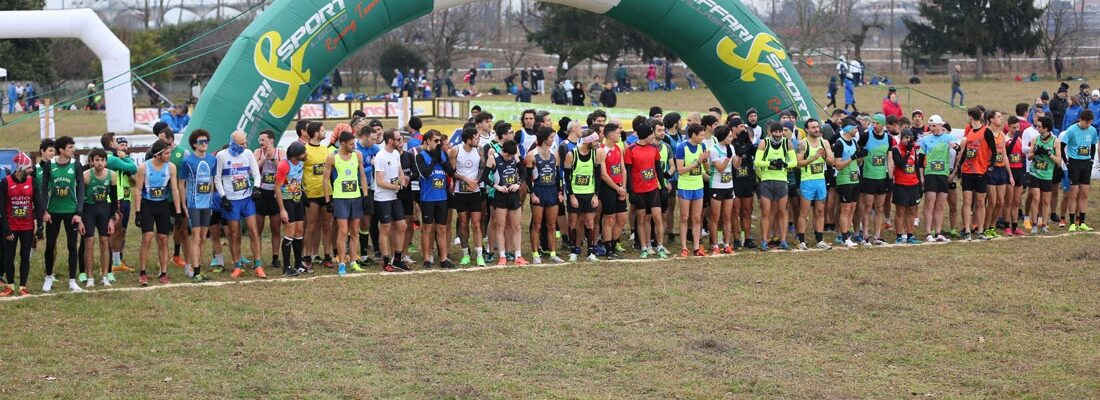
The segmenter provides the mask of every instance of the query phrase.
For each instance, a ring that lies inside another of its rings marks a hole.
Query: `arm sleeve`
[[[216,164],[215,168],[213,172],[213,180],[215,184],[215,187],[220,197],[225,198],[225,190],[221,177],[222,166],[224,162],[222,154],[220,152],[216,158]]]
[[[0,184],[0,207],[4,208],[4,209],[8,208],[7,195],[7,184]],[[7,218],[0,218],[0,232],[5,238],[10,232],[10,226]],[[37,207],[35,207],[35,211],[37,212]]]
[[[870,136],[871,135],[866,132],[862,132],[859,137],[857,143],[860,148],[864,148],[867,144]]]
[[[74,167],[78,173],[79,179],[76,179],[76,202],[76,214],[81,215],[83,211],[84,203],[84,199],[85,183],[83,178],[82,167],[77,159],[73,159]]]
[[[250,174],[252,178],[253,185],[258,187],[262,181],[262,177],[260,173],[259,167],[254,155],[249,155],[249,164]]]
[[[891,148],[891,156],[893,160],[894,165],[896,166],[900,165],[904,165],[906,160],[904,156],[902,156],[900,150],[896,147]]]
[[[991,149],[990,162],[991,167],[995,161],[998,151],[995,138],[995,134],[993,133],[992,129],[987,128],[984,137],[986,144]]]
[[[119,210],[118,193],[116,183],[116,179],[121,179],[121,177],[113,172],[109,172],[109,180],[108,193],[110,209],[110,214],[113,218],[113,215]]]

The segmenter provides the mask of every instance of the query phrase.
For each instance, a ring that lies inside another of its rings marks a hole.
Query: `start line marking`
[[[334,274],[318,275],[307,277],[295,277],[260,279],[255,278],[246,280],[209,281],[200,283],[178,283],[141,287],[122,287],[87,290],[77,293],[65,291],[61,288],[53,292],[22,296],[14,295],[10,297],[0,298],[0,302],[7,302],[72,294],[76,295],[117,292],[137,292],[176,288],[215,287],[233,285],[257,284],[271,282],[301,282],[322,279],[343,279],[363,277],[394,277],[421,274],[465,273],[508,269],[519,269],[551,267],[573,264],[574,263],[559,263],[529,264],[525,266],[517,266],[513,265],[458,268],[447,270],[439,269],[402,272],[377,272],[355,273],[342,276]],[[669,258],[602,260],[596,262],[578,261],[577,263],[593,264],[616,263],[630,264],[675,261],[680,257]],[[876,248],[909,247],[931,245],[948,245],[957,243],[970,244],[986,242],[975,239],[971,241],[955,240],[948,242],[924,242],[918,245],[900,244],[889,244],[872,246]],[[1017,236],[994,239],[998,241],[1030,238],[1045,239],[1059,238],[1082,234],[1100,235],[1100,231],[1067,233],[1042,236]],[[744,254],[761,253],[754,249],[730,255],[726,254],[690,258],[717,258],[734,257]],[[767,253],[795,253],[821,251],[831,251],[818,249],[782,251],[772,250]],[[843,251],[865,249],[870,247],[861,245],[850,249],[846,247],[835,247],[830,250],[839,250]]]

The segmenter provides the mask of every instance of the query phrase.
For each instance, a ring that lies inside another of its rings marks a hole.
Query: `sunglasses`
[[[197,140],[196,141],[196,145],[205,145],[209,144],[209,140],[207,139],[199,139]]]

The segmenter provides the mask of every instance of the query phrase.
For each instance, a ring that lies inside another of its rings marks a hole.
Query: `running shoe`
[[[331,258],[327,257],[322,261],[322,266],[325,268],[331,268],[335,267],[335,264]]]
[[[110,281],[107,277],[103,277],[101,280],[101,285],[108,287],[112,286],[111,282]]]
[[[198,283],[204,282],[205,281],[209,279],[203,275],[201,273],[195,275],[191,278],[193,282]]]
[[[905,244],[905,241],[901,235],[899,235],[896,237],[895,244]]]
[[[727,254],[731,255],[735,253],[734,247],[729,245],[727,245],[724,250],[723,252],[726,254]]]
[[[1031,230],[1033,226],[1030,220],[1031,219],[1025,219],[1023,222],[1023,229],[1026,230]]]
[[[642,248],[644,249],[641,249],[639,256],[640,259],[647,259],[649,255],[648,249],[646,248]]]
[[[464,254],[459,263],[460,266],[465,266],[470,264],[471,260],[469,254]]]
[[[1013,234],[1016,236],[1022,236],[1026,235],[1025,231],[1019,228],[1014,228],[1013,230]]]
[[[77,281],[78,279],[78,282],[83,282],[87,281],[87,277],[86,273],[82,272],[78,275]]]
[[[993,239],[983,233],[978,235],[977,239],[984,241],[987,241]]]
[[[398,272],[398,270],[391,265],[383,265],[381,269],[385,272]]]
[[[920,239],[919,239],[914,236],[910,236],[907,241],[908,244],[912,244],[913,245],[922,243]]]
[[[768,243],[766,242],[762,242],[759,248],[761,252],[765,252],[769,251]]]
[[[211,271],[214,273],[220,273],[224,272],[225,268],[224,266],[220,265],[212,265],[211,267]]]
[[[349,267],[349,269],[353,272],[359,273],[360,272],[365,272],[365,269],[362,268],[359,263],[355,262],[352,262]]]
[[[828,250],[832,249],[833,246],[824,241],[821,241],[817,243],[815,247],[818,249],[824,250]]]
[[[858,246],[858,245],[849,238],[844,241],[844,245],[848,248],[854,248]]]
[[[930,234],[926,236],[925,241],[926,242],[930,242],[928,243],[934,242],[936,241],[936,237]]]
[[[659,246],[657,250],[658,257],[661,259],[666,259],[669,257],[669,253],[667,249],[662,246]]]
[[[500,257],[497,263],[498,266],[503,266],[507,265],[507,258],[505,257]]]
[[[0,292],[0,297],[11,297],[15,292],[11,287],[7,286],[1,291]]]
[[[444,259],[440,264],[440,268],[443,269],[453,269],[456,267],[455,264],[448,259]]]
[[[809,248],[805,242],[800,242],[798,248],[800,250],[808,250]]]
[[[406,272],[411,270],[408,265],[410,263],[408,263],[403,260],[396,260],[392,262],[392,265],[396,268],[401,271]]]
[[[1040,232],[1044,234],[1049,233],[1049,229],[1048,226],[1044,225],[1043,225],[1040,230]]]
[[[550,256],[550,258],[551,262],[560,264],[561,263],[565,263],[563,262],[565,261],[555,254],[554,254]]]
[[[20,288],[19,292],[19,296],[29,296],[30,294],[28,290],[24,287],[25,288]]]
[[[685,258],[690,257],[691,253],[687,248],[683,248],[680,253],[680,257]]]
[[[483,267],[486,266],[486,261],[483,256],[479,254],[476,259],[476,265],[479,266]]]
[[[722,247],[719,245],[714,245],[711,247],[710,254],[713,255],[720,255]]]
[[[161,274],[158,278],[160,284],[169,284],[170,282],[169,278],[167,274]]]
[[[1068,230],[1070,232],[1076,232],[1078,229],[1078,225],[1076,224],[1070,224]]]
[[[105,278],[110,282],[113,283],[117,281],[114,275],[113,276],[113,272],[108,272]]]
[[[520,256],[515,258],[514,262],[516,266],[524,266],[528,264],[524,257]]]
[[[239,278],[242,274],[242,269],[239,267],[235,267],[231,273],[230,276],[234,278]]]
[[[138,278],[138,282],[140,286],[147,286],[148,284],[148,275],[144,273],[141,273]]]
[[[615,251],[618,253],[622,253],[626,251],[626,250],[621,244],[621,243],[616,242],[615,245]]]
[[[506,252],[505,254],[505,258],[506,258],[508,262],[513,262],[515,261],[515,257],[513,253],[509,252]]]
[[[843,236],[839,234],[834,237],[834,243],[838,245],[842,245],[844,243],[844,239],[841,237]]]
[[[402,256],[402,258],[401,262],[406,265],[410,265],[415,264],[415,262],[408,254]]]
[[[425,260],[422,264],[422,269],[425,270],[430,270],[433,268],[433,264],[431,261]]]
[[[577,262],[578,254],[572,253],[571,252],[568,258],[569,262]]]
[[[1013,230],[1010,228],[1005,228],[1004,231],[1004,236],[1013,236]]]
[[[337,270],[337,274],[341,276],[345,276],[347,274],[346,267],[345,263],[340,263]]]
[[[701,248],[698,248],[694,250],[694,255],[700,257],[705,257],[708,255],[706,251],[705,250]]]
[[[871,242],[875,245],[884,245],[887,243],[884,241],[880,238],[877,237]]]
[[[1037,226],[1032,226],[1030,229],[1030,234],[1033,235],[1037,235],[1039,230],[1038,228],[1040,228]]]
[[[1059,228],[1063,228],[1067,226],[1066,220],[1065,218],[1061,218],[1058,225]]]
[[[757,245],[753,242],[751,238],[748,238],[743,245],[744,248],[748,249],[752,249],[757,247]]]
[[[972,238],[972,233],[968,232],[967,232],[965,233],[964,234],[964,240],[969,241],[970,241],[974,238]]]
[[[589,255],[587,258],[588,261],[592,262],[596,262],[600,259],[594,254],[589,254]]]
[[[950,232],[950,236],[953,238],[961,238],[957,229],[952,229]]]
[[[952,241],[950,239],[941,234],[936,237],[936,241],[939,242],[944,242],[944,243]]]
[[[781,240],[779,244],[779,249],[784,250],[790,250],[790,247],[788,243],[784,240]]]
[[[127,265],[124,261],[120,260],[118,264],[113,266],[112,269],[113,271],[124,272],[132,272],[133,270],[132,268]]]
[[[1083,223],[1078,224],[1078,230],[1080,231],[1089,232],[1093,230],[1093,229],[1082,222]]]
[[[181,256],[176,255],[175,257],[174,255],[171,261],[174,264],[178,267],[183,267],[187,264],[186,263]]]
[[[87,280],[85,286],[87,288],[91,288],[95,286],[95,280],[93,279],[89,279],[91,280]]]

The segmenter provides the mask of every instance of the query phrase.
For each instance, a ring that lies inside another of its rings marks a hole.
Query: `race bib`
[[[345,193],[352,193],[358,191],[358,180],[346,180],[341,182],[341,191]]]
[[[399,185],[399,178],[395,178],[397,177],[390,179],[389,183],[393,185]]]
[[[435,189],[442,189],[445,187],[445,183],[444,179],[440,178],[434,178],[432,181],[432,187]]]
[[[276,180],[275,174],[264,174],[262,178],[262,182],[265,184],[274,184]]]
[[[24,218],[29,216],[29,207],[25,206],[17,206],[19,205],[13,207],[12,212],[12,216],[15,218]]]
[[[751,171],[747,168],[739,168],[741,169],[737,169],[737,176],[740,177],[748,177],[749,175],[749,171]]]
[[[55,186],[54,191],[54,197],[64,198],[69,197],[71,193],[71,188],[67,186]]]
[[[323,175],[324,171],[324,164],[314,164],[312,167],[312,171],[313,175]]]
[[[854,181],[858,181],[860,176],[858,170],[853,170],[849,172],[849,180]]]
[[[205,183],[200,183],[196,185],[196,189],[197,193],[202,194],[208,194],[212,192],[212,184],[208,182],[203,182]]]
[[[649,168],[641,171],[641,176],[643,180],[651,180],[655,179],[655,171],[653,168]]]
[[[693,176],[703,175],[702,174],[702,170],[701,166],[698,166],[698,165],[692,169],[689,174]]]
[[[106,192],[104,191],[99,191],[93,194],[93,201],[99,202],[106,201],[108,196]]]
[[[732,172],[723,172],[720,178],[721,183],[729,183],[733,181],[733,176]]]
[[[504,176],[503,179],[504,183],[509,185],[517,183],[517,177],[514,175]]]
[[[969,159],[975,158],[977,155],[977,149],[975,148],[967,148],[965,153],[965,157]]]
[[[999,163],[1003,163],[1004,157],[1003,159],[1003,155],[1001,153],[997,153],[995,156],[995,162]]]
[[[152,187],[154,188],[149,188],[149,193],[150,197],[155,198],[162,198],[166,197],[166,187]]]
[[[914,174],[916,169],[914,165],[912,164],[906,164],[904,168],[904,172],[907,174]]]
[[[881,155],[877,155],[872,157],[872,165],[878,167],[884,166],[886,165],[886,161],[885,156]]]
[[[590,175],[578,175],[576,176],[575,177],[575,185],[581,186],[585,186],[590,184]]]
[[[554,182],[554,175],[540,175],[540,177],[539,182],[545,184],[553,184]]]
[[[244,177],[239,176],[232,179],[232,189],[238,192],[243,191],[248,188],[248,180]]]
[[[610,171],[610,175],[613,175],[617,176],[622,174],[622,166],[618,164],[616,164],[611,166]]]
[[[1019,154],[1015,154],[1015,153],[1009,155],[1009,159],[1011,163],[1020,163],[1021,161],[1021,155]]]
[[[945,163],[942,161],[931,161],[929,164],[929,169],[932,171],[937,172],[941,172],[945,171]]]
[[[1088,156],[1090,152],[1090,146],[1078,146],[1077,149],[1077,154],[1080,156]]]
[[[1037,170],[1044,170],[1048,169],[1048,162],[1045,160],[1035,160],[1033,164],[1034,168]]]
[[[824,169],[825,165],[823,164],[811,164],[810,169],[811,170],[811,174],[819,174],[824,172]]]
[[[458,180],[458,191],[461,192],[469,192],[472,190],[467,186],[469,186],[467,182],[462,180]]]

